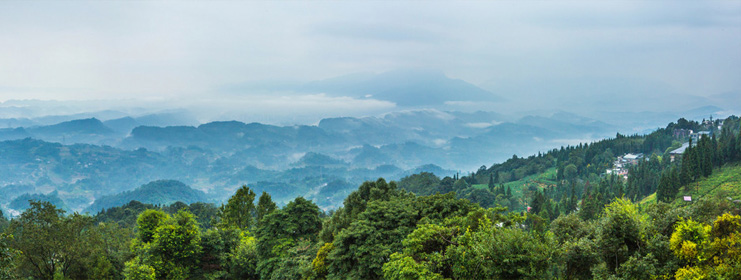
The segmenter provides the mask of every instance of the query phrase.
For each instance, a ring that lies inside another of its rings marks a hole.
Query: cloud
[[[340,23],[332,22],[334,23],[325,23],[317,26],[315,30],[318,35],[322,35],[344,39],[363,40],[363,41],[374,40],[392,42],[407,42],[434,43],[440,40],[439,36],[432,32],[423,28],[404,26],[397,26],[388,24],[368,23],[354,23],[350,22]]]
[[[664,83],[692,94],[706,95],[741,90],[741,52],[741,3],[734,1],[565,2],[499,1],[483,2],[421,2],[417,1],[287,2],[232,1],[186,2],[103,2],[73,1],[45,2],[3,1],[0,5],[0,86],[13,89],[0,91],[0,100],[24,98],[61,99],[149,98],[155,96],[167,99],[183,96],[216,94],[226,85],[265,80],[312,81],[358,72],[381,72],[401,68],[439,69],[451,77],[478,84],[494,79],[537,82],[541,78],[638,77]]]
[[[223,98],[204,98],[189,100],[183,100],[171,106],[187,108],[196,114],[202,122],[217,120],[238,120],[247,122],[256,121],[278,124],[312,124],[329,115],[357,117],[375,115],[392,110],[397,106],[393,103],[371,99],[356,99],[348,97],[331,97],[324,94],[314,94],[312,95],[252,95],[240,97],[230,96]]]

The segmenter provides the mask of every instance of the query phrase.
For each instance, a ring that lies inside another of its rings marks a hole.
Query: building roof
[[[689,147],[689,142],[685,142],[681,147],[674,150],[670,151],[670,154],[683,154],[685,150]]]
[[[640,154],[629,154],[631,153],[627,154],[622,158],[629,160],[633,160],[638,159],[643,157],[643,154],[639,153]]]

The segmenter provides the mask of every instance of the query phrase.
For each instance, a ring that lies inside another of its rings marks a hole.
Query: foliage
[[[643,247],[645,247],[646,239],[646,234],[644,230],[645,216],[639,212],[637,207],[628,200],[618,199],[616,201],[606,206],[598,230],[597,246],[601,249],[600,254],[609,271],[615,272],[620,266]]]
[[[252,224],[253,216],[253,211],[255,211],[254,200],[256,195],[250,188],[244,185],[238,189],[235,194],[231,197],[226,205],[222,207],[222,214],[221,219],[224,226],[229,227],[229,226],[241,229],[249,229]]]
[[[441,275],[431,272],[423,265],[418,263],[412,258],[408,256],[404,256],[398,253],[393,253],[390,257],[390,261],[383,265],[383,273],[384,279],[397,280],[427,279],[434,280],[442,280],[443,278]]]
[[[15,266],[13,262],[16,252],[8,244],[12,237],[7,235],[4,233],[0,233],[0,280],[8,280],[15,279]]]
[[[276,204],[273,202],[271,197],[267,192],[263,191],[259,198],[256,210],[256,216],[258,223],[265,216],[270,213],[276,210],[277,208]]]
[[[451,247],[447,252],[454,263],[452,266],[453,276],[460,279],[538,279],[544,277],[553,256],[553,239],[548,235],[542,237],[514,228],[499,228],[486,221],[477,231],[469,230],[458,239],[460,246]]]
[[[126,280],[156,280],[156,274],[154,268],[146,264],[141,263],[141,260],[137,257],[132,260],[127,262],[124,270],[123,271],[124,276]]]
[[[92,217],[74,213],[68,216],[63,216],[64,211],[57,209],[52,203],[31,201],[31,208],[22,213],[20,217],[12,221],[8,230],[13,236],[8,245],[15,251],[20,252],[16,261],[16,271],[20,277],[31,277],[43,279],[51,279],[59,275],[64,277],[75,278],[81,278],[95,276],[106,278],[117,278],[114,270],[122,268],[123,257],[120,253],[124,241],[119,234],[126,231],[109,231],[104,225],[96,226]]]

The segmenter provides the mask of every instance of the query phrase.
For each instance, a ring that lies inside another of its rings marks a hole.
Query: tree
[[[453,278],[458,279],[540,279],[544,278],[551,259],[553,255],[554,240],[546,236],[542,239],[535,235],[517,228],[499,228],[493,225],[491,221],[483,221],[478,230],[469,230],[456,241],[460,244],[451,248],[446,251],[450,255]]]
[[[494,193],[495,192],[494,187],[495,189],[495,184],[494,179],[492,174],[490,173],[488,184],[488,188],[490,192]]]
[[[255,207],[253,202],[256,195],[250,188],[244,185],[228,200],[228,202],[222,209],[222,223],[226,226],[231,226],[243,229],[249,229],[252,224],[253,214]]]
[[[259,222],[263,217],[272,212],[276,210],[277,208],[276,204],[272,201],[271,197],[267,192],[263,191],[263,192],[259,198],[256,211],[257,213],[257,221]]]
[[[440,280],[444,279],[441,275],[431,272],[423,265],[418,263],[411,257],[403,255],[399,253],[393,253],[390,257],[390,261],[384,264],[382,269],[383,271],[383,278],[391,280],[417,280],[415,279],[424,280]]]
[[[141,213],[138,217],[136,221],[137,225],[137,229],[139,241],[146,243],[150,243],[154,239],[155,231],[169,216],[161,210],[149,209]]]
[[[641,224],[643,220],[643,216],[638,211],[637,207],[628,200],[618,199],[605,207],[605,214],[600,221],[598,228],[598,233],[597,244],[601,251],[600,253],[609,271],[614,273],[622,263],[626,261],[638,251],[645,243],[643,236]]]
[[[406,195],[402,197],[395,197],[388,201],[376,200],[369,202],[365,211],[359,215],[357,219],[351,223],[349,227],[341,231],[334,239],[334,247],[326,259],[329,271],[328,279],[378,279],[382,277],[383,273],[382,267],[391,254],[401,249],[401,242],[414,228],[418,218],[417,212],[412,206],[414,199],[414,195]]]
[[[670,243],[671,250],[676,256],[685,261],[687,265],[677,270],[674,276],[678,279],[741,279],[741,249],[741,216],[726,213],[717,217],[712,226],[689,219],[683,220],[678,223],[674,232],[671,236]]]
[[[140,259],[137,257],[132,260],[127,262],[123,271],[124,276],[126,280],[153,280],[157,279],[155,271],[151,266],[142,263]]]
[[[202,248],[200,242],[201,240],[199,227],[193,215],[186,211],[181,210],[171,218],[164,221],[161,225],[157,227],[149,252],[150,258],[145,260],[145,263],[151,263],[151,266],[155,269],[158,279],[172,279],[182,277],[187,277],[196,267],[199,261],[198,258]]]
[[[259,279],[259,275],[257,271],[257,265],[259,258],[257,252],[257,246],[256,239],[243,232],[237,246],[228,255],[226,263],[231,279]]]
[[[572,181],[576,179],[578,169],[577,169],[576,165],[572,164],[568,164],[564,169],[564,175],[565,179]]]
[[[64,211],[56,208],[53,204],[46,202],[30,201],[30,208],[23,212],[19,218],[12,221],[8,230],[13,236],[10,242],[10,247],[22,253],[17,269],[21,276],[43,279],[53,279],[57,274],[68,277],[90,270],[90,258],[95,256],[90,235],[94,227],[92,218],[75,213],[67,217],[63,216]]]
[[[272,277],[274,272],[279,269],[283,258],[290,254],[289,250],[302,240],[317,241],[318,234],[321,229],[321,221],[319,217],[320,210],[314,203],[301,197],[299,197],[290,202],[282,209],[273,211],[265,216],[257,228],[256,234],[257,240],[257,253],[259,257],[259,261],[257,269],[262,279],[268,279]]]
[[[13,262],[15,255],[15,251],[9,247],[8,241],[12,238],[4,233],[0,233],[0,280],[9,280],[16,279],[15,270],[15,265]]]
[[[5,217],[1,209],[0,211],[0,232],[4,231],[8,226],[9,222]]]

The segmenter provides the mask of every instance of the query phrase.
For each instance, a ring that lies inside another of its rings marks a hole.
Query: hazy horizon
[[[257,118],[285,118],[287,113],[298,115],[373,115],[416,107],[374,97],[325,92],[323,87],[307,93],[296,89],[297,85],[360,73],[380,74],[400,69],[434,70],[453,80],[463,81],[506,100],[478,106],[492,111],[571,110],[591,104],[558,104],[555,99],[603,99],[618,94],[637,95],[649,101],[636,104],[652,108],[673,95],[722,100],[718,94],[733,96],[741,92],[741,52],[741,3],[728,1],[574,2],[424,2],[280,2],[40,2],[7,1],[0,3],[0,41],[0,100],[125,100],[136,106],[143,104],[168,104],[170,108],[184,108],[212,112],[211,118],[221,117],[211,111],[240,106]],[[476,100],[452,100],[440,108],[475,108]],[[697,106],[718,104],[717,100]],[[687,98],[689,104],[699,103]]]

